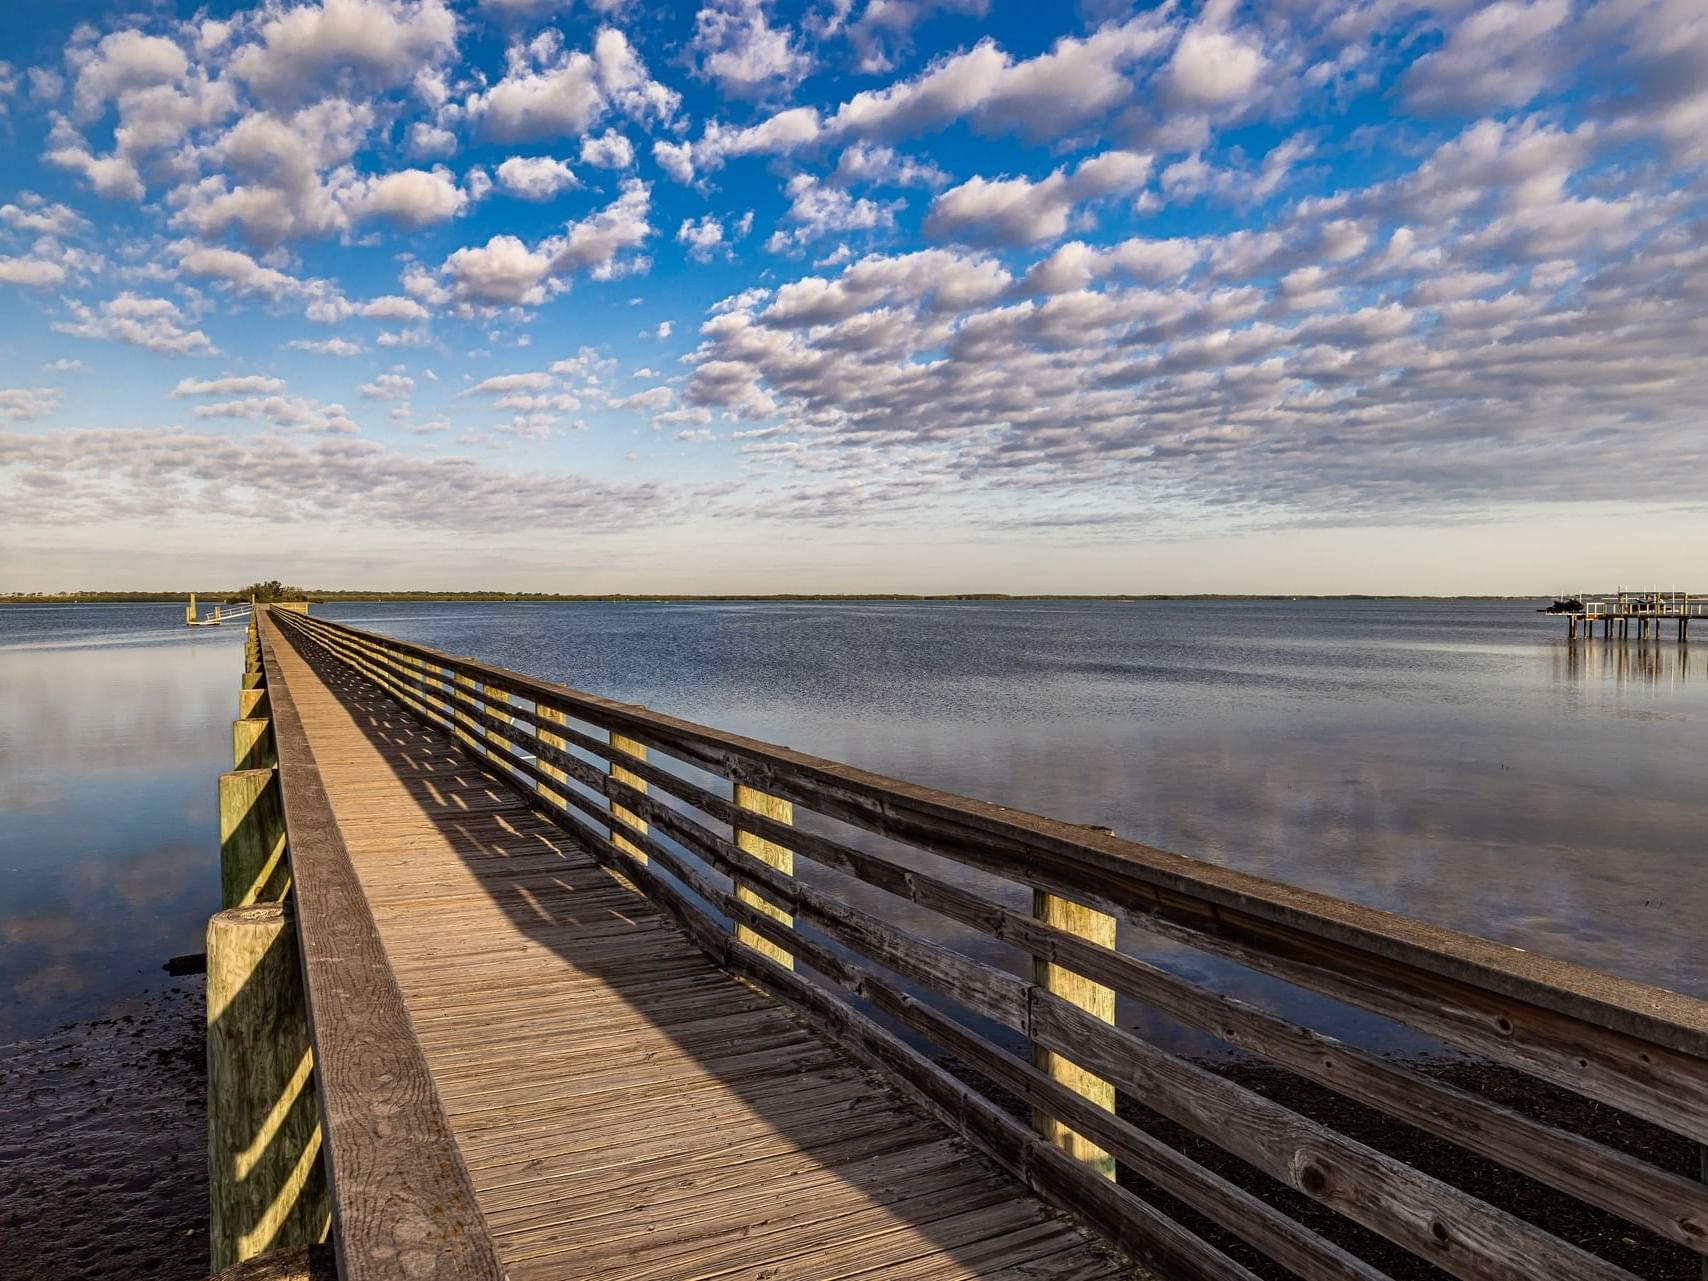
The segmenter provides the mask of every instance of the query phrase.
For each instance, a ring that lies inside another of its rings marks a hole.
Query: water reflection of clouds
[[[216,728],[235,714],[230,673],[235,663],[235,650],[191,652],[158,647],[125,651],[84,650],[10,653],[0,665],[0,779],[11,785],[21,778],[84,775],[90,771],[148,769],[164,763],[208,759],[210,746],[223,740]]]
[[[169,955],[197,950],[206,916],[218,906],[215,841],[207,840],[181,840],[129,850],[111,847],[68,852],[53,874],[12,887],[0,915],[0,987],[9,993],[0,1011],[0,1039],[26,1035],[104,1010],[109,1003],[161,982],[160,966]]]
[[[0,1035],[27,1036],[76,1018],[96,1015],[162,980],[158,967],[168,955],[195,950],[218,891],[213,779],[228,763],[241,631],[188,643],[181,630],[182,608],[142,606],[0,611],[0,891]]]
[[[63,804],[67,796],[64,785],[37,778],[9,777],[0,772],[0,814],[51,810]],[[0,752],[0,771],[4,771],[4,754]]]
[[[1078,734],[1010,734],[996,750],[975,726],[844,724],[827,753],[917,781],[1076,821],[1109,825],[1125,836],[1240,869],[1657,983],[1708,994],[1708,978],[1696,937],[1707,900],[1698,874],[1700,791],[1687,757],[1663,769],[1629,762],[1611,778],[1574,737],[1560,734],[1544,718],[1473,733],[1474,752],[1434,723],[1351,728],[1306,724],[1081,725]],[[1134,944],[1172,968],[1185,953],[1156,939]],[[1603,750],[1646,757],[1641,745],[1626,745],[1621,727]],[[1220,962],[1206,962],[1226,981]]]

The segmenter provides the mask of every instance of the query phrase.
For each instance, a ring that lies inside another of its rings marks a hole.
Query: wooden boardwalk
[[[972,1277],[1080,1281],[1132,1275],[1126,1265],[949,1132],[902,1103],[880,1079],[841,1056],[762,993],[722,972],[663,914],[440,734],[410,717],[375,685],[278,633],[271,646],[274,681],[286,684],[489,1229],[510,1278],[664,1281],[668,1278],[906,1278],[933,1281]]]
[[[1697,1274],[1708,1255],[1708,1198],[1696,1157],[1708,1140],[1708,1002],[1142,845],[1108,832],[933,789],[277,606],[257,613],[233,727],[234,771],[220,776],[222,910],[209,921],[210,1242],[219,1281],[321,1277],[306,1249],[329,1228],[341,1281],[734,1278],[1114,1278],[1140,1264],[1165,1281],[1390,1281],[1427,1272],[1471,1281],[1622,1281]],[[1225,965],[1402,1025],[1503,1070],[1490,1088],[1465,1086],[1235,998],[1208,980]],[[1115,1010],[1120,997],[1355,1106],[1299,1107],[1170,1049]],[[1442,1146],[1413,1165],[1369,1124]],[[1528,1077],[1536,1108],[1511,1106],[1501,1081]],[[1576,1123],[1569,1095],[1613,1111]]]

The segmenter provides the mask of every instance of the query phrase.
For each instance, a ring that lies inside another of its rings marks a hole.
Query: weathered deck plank
[[[900,1103],[884,1085],[803,1029],[771,1001],[720,972],[647,901],[615,880],[568,836],[372,687],[281,642],[273,653],[300,716],[332,808],[498,1250],[513,1281],[705,1278],[905,1278],[911,1281],[1010,1276],[1043,1281],[1090,1281],[1130,1275],[1125,1267],[963,1143]]]

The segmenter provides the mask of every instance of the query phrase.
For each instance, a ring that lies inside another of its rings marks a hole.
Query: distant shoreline
[[[970,602],[1083,601],[1135,602],[1154,601],[1214,602],[1327,601],[1526,601],[1550,598],[1548,593],[1507,595],[1428,595],[1341,593],[1328,594],[1284,593],[1007,594],[1003,593],[718,593],[714,594],[626,593],[586,594],[518,592],[350,591],[306,591],[303,596],[313,603],[370,602],[557,603],[683,603],[900,602],[966,601]],[[73,592],[0,595],[0,605],[96,603],[182,603],[193,593],[189,592]],[[194,594],[209,603],[232,603],[231,591],[197,589]]]

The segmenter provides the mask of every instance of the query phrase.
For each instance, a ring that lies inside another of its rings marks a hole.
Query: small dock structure
[[[1597,622],[1601,625],[1603,639],[1659,641],[1663,624],[1672,622],[1678,643],[1688,642],[1690,621],[1694,618],[1708,616],[1708,597],[1694,596],[1690,592],[1651,590],[1637,591],[1621,589],[1609,594],[1581,595],[1559,601],[1546,612],[1566,616],[1568,640],[1593,639]]]
[[[1635,1281],[1618,1243],[1656,1237],[1690,1271],[1708,1255],[1708,1187],[1694,1177],[1694,1144],[1708,1143],[1708,1003],[1138,844],[1110,833],[924,787],[327,620],[263,606],[250,623],[231,771],[220,778],[222,897],[208,937],[211,1262],[224,1276],[377,1281],[1115,1281],[1253,1281],[1271,1275],[1361,1281],[1422,1274],[1371,1261],[1371,1242],[1463,1281]],[[1546,1108],[1521,1109],[1228,996],[1208,977],[1229,961],[1280,985],[1391,1020],[1547,1089],[1674,1135],[1692,1157],[1690,1174],[1619,1147],[1617,1124],[1584,1134]],[[1152,1014],[1256,1057],[1394,1129],[1422,1133],[1456,1158],[1416,1164],[1348,1132],[1345,1109],[1284,1102],[1146,1036]],[[1582,1237],[1534,1213],[1552,1197],[1595,1207],[1597,1226]],[[1213,961],[1169,969],[1136,955],[1134,939]],[[1528,1192],[1501,1205],[1488,1198],[1515,1178]]]

